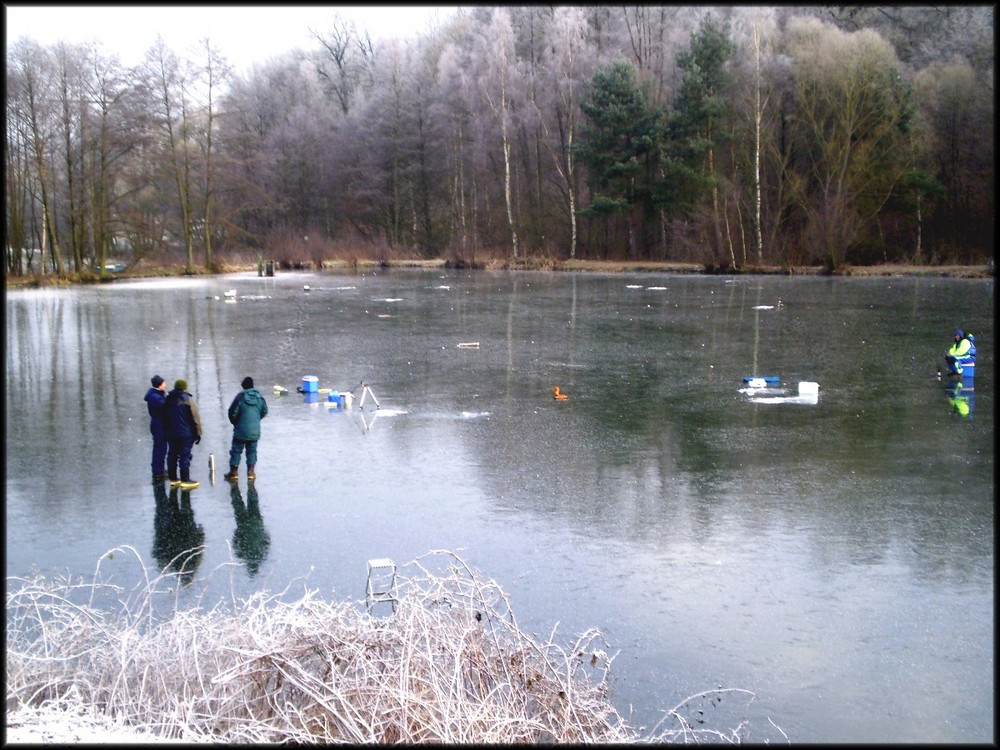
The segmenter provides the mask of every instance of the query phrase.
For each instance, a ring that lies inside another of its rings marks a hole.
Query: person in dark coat
[[[230,455],[230,472],[223,477],[228,480],[236,480],[238,476],[238,468],[243,451],[245,450],[249,480],[255,480],[255,465],[257,461],[257,444],[261,434],[261,420],[268,415],[268,407],[263,396],[255,387],[252,377],[246,376],[241,383],[243,390],[236,395],[228,410],[228,418],[233,427],[233,434]]]
[[[190,472],[193,445],[200,443],[202,427],[198,410],[192,395],[186,391],[187,385],[185,379],[178,379],[174,385],[174,389],[167,394],[164,406],[164,424],[168,447],[167,462],[169,479],[172,486],[180,485],[182,490],[197,488],[200,483],[191,479]],[[178,466],[181,471],[178,479]]]
[[[166,468],[167,442],[164,429],[163,418],[163,412],[166,395],[166,384],[164,379],[158,375],[154,375],[151,379],[152,386],[147,391],[144,399],[146,403],[150,419],[150,430],[153,440],[151,467],[153,481],[161,481],[168,478]]]

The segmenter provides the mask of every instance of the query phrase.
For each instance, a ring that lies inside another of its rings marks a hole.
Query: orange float
[[[569,398],[568,395],[562,392],[561,391],[559,386],[555,386],[553,389],[553,395],[554,399],[559,400],[565,400]]]

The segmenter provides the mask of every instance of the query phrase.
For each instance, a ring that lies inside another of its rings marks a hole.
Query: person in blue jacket
[[[153,481],[161,481],[168,478],[166,468],[167,442],[164,429],[163,418],[163,411],[166,395],[166,384],[164,379],[158,375],[154,375],[151,379],[151,386],[144,396],[150,419],[150,430],[153,440],[151,467]]]
[[[248,480],[255,481],[255,465],[257,461],[257,444],[261,434],[261,421],[268,413],[267,403],[261,393],[255,388],[252,377],[246,376],[241,383],[243,389],[233,400],[228,410],[228,418],[233,427],[233,434],[230,455],[230,471],[223,477],[228,480],[238,480],[238,469],[242,453],[245,449]]]
[[[191,479],[190,472],[193,445],[200,443],[202,428],[199,413],[192,395],[186,391],[188,385],[184,379],[178,379],[166,397],[164,407],[164,424],[168,447],[167,462],[169,479],[172,486],[180,486],[182,490],[197,488],[200,483]],[[178,479],[178,466],[181,471]]]

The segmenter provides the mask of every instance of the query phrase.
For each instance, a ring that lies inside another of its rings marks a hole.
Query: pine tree
[[[591,176],[593,201],[579,212],[581,216],[626,220],[630,257],[637,259],[641,243],[644,251],[643,218],[651,212],[655,173],[657,112],[650,108],[633,66],[621,59],[596,72],[592,82],[592,97],[580,104],[589,121],[583,130],[580,155]]]

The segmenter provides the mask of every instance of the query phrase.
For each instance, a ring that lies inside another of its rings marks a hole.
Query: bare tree
[[[167,49],[162,37],[159,37],[147,54],[147,73],[151,78],[151,86],[156,93],[158,104],[158,122],[164,136],[170,171],[176,190],[177,204],[180,215],[180,228],[185,250],[185,273],[194,273],[194,234],[192,221],[194,194],[192,171],[190,104],[188,97],[189,80],[182,62],[175,53]]]
[[[20,99],[25,117],[27,142],[30,149],[31,158],[41,215],[41,249],[43,258],[47,248],[54,273],[63,275],[63,261],[61,253],[55,212],[56,176],[51,160],[55,145],[50,104],[56,100],[51,56],[40,46],[25,39],[16,44],[8,67],[16,74],[7,78],[17,87],[16,96]]]
[[[85,74],[83,70],[83,52],[65,43],[60,43],[55,47],[54,54],[56,62],[59,99],[59,125],[61,132],[65,192],[69,225],[68,238],[76,273],[83,272],[87,229],[87,203],[85,179],[85,165],[86,151],[89,146],[87,129],[88,125],[88,97],[85,91]]]
[[[462,261],[473,258],[477,241],[476,225],[475,172],[471,165],[472,136],[472,117],[473,83],[470,79],[470,69],[469,50],[455,43],[449,43],[443,48],[438,65],[439,69],[435,113],[447,126],[447,153],[451,232],[457,247],[457,255]]]
[[[901,125],[909,116],[909,105],[900,79],[899,65],[891,46],[875,33],[865,30],[849,34],[812,19],[792,19],[789,23],[789,51],[795,61],[798,131],[808,177],[797,197],[812,226],[812,240],[824,250],[824,261],[837,268],[843,261],[847,250],[865,229],[869,229],[908,166],[909,149],[903,147]]]
[[[321,44],[327,55],[318,59],[316,69],[338,101],[342,114],[347,115],[353,105],[356,92],[362,84],[371,80],[371,68],[373,56],[373,45],[368,32],[359,32],[353,21],[345,21],[338,12],[334,17],[330,31],[324,34],[311,29],[312,36]]]
[[[248,77],[233,81],[228,88],[221,109],[227,113],[220,121],[221,139],[225,153],[224,165],[227,199],[233,218],[228,225],[246,244],[258,248],[266,236],[288,221],[296,199],[292,186],[285,178],[287,161],[293,158],[292,149],[298,147],[289,119],[298,117],[301,99],[309,99],[308,86],[297,63],[285,60],[273,60],[258,68]]]
[[[959,56],[927,66],[917,77],[917,92],[923,121],[928,125],[929,132],[921,150],[924,155],[919,162],[942,188],[932,225],[939,244],[952,249],[972,245],[987,245],[994,214],[993,190],[991,186],[993,177],[993,109],[991,88],[977,76],[972,66]]]
[[[109,255],[119,247],[120,220],[118,215],[119,203],[125,188],[120,176],[128,167],[137,146],[146,136],[145,112],[138,108],[135,101],[136,88],[130,74],[116,59],[103,56],[95,47],[88,56],[90,67],[87,84],[84,116],[94,122],[85,129],[93,134],[88,147],[88,169],[83,173],[89,184],[90,225],[93,243],[91,264],[102,274]]]
[[[575,7],[558,7],[553,15],[547,59],[547,73],[552,92],[552,106],[554,111],[542,113],[541,120],[547,136],[546,144],[562,186],[570,229],[569,258],[576,258],[578,239],[578,200],[579,182],[576,159],[578,119],[584,82],[580,77],[586,61],[586,18],[582,9]],[[549,119],[555,124],[555,137],[550,136]]]
[[[199,92],[201,100],[198,121],[201,126],[199,134],[199,146],[202,154],[203,192],[201,227],[203,237],[205,266],[209,269],[215,268],[212,243],[215,232],[216,170],[215,139],[216,119],[219,114],[216,103],[216,92],[219,87],[230,75],[231,69],[224,57],[206,38],[201,41],[201,48],[205,54],[201,71]]]
[[[671,78],[675,75],[674,56],[670,53],[684,43],[684,39],[690,32],[689,26],[697,16],[692,9],[666,5],[637,5],[621,7],[620,14],[624,25],[625,37],[622,43],[628,50],[640,77],[647,85],[650,106],[657,107],[666,106],[671,92]]]
[[[480,89],[499,127],[503,161],[504,183],[504,195],[513,259],[519,258],[517,227],[515,226],[511,174],[511,156],[512,104],[509,97],[514,61],[514,39],[509,13],[505,8],[495,8],[483,39],[487,67],[484,75],[480,80]]]
[[[775,129],[772,122],[767,128],[769,112],[772,108],[773,78],[775,65],[774,40],[776,32],[775,13],[767,8],[754,7],[734,18],[734,43],[745,52],[734,55],[735,69],[740,70],[748,84],[735,89],[747,92],[749,100],[740,108],[750,122],[751,155],[748,161],[751,174],[749,199],[750,209],[751,234],[754,254],[758,265],[763,263],[765,254],[763,230],[763,161],[768,146],[766,142],[771,140]]]
[[[444,152],[448,115],[434,111],[438,54],[434,46],[423,46],[399,40],[390,40],[379,47],[378,64],[372,69],[376,84],[371,93],[345,120],[339,134],[348,143],[337,166],[344,179],[342,185],[355,220],[352,229],[370,239],[387,240],[391,248],[410,247],[430,256],[440,253],[448,243],[450,205],[446,190],[450,156]]]
[[[9,275],[22,275],[25,271],[25,264],[30,258],[27,227],[32,205],[32,196],[29,188],[31,153],[29,146],[29,131],[28,118],[23,99],[18,95],[24,91],[18,80],[18,74],[9,57],[5,78],[6,104],[5,131],[5,185],[6,189],[5,254],[5,267]]]
[[[753,159],[754,167],[752,188],[753,192],[752,200],[753,208],[752,216],[757,264],[763,264],[763,244],[761,224],[761,134],[764,109],[767,105],[767,97],[762,98],[761,60],[763,47],[763,30],[760,15],[756,15],[752,21],[753,37],[754,73],[754,105],[753,110],[754,138]]]

